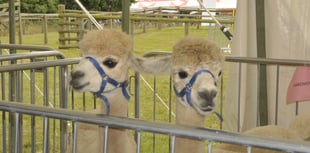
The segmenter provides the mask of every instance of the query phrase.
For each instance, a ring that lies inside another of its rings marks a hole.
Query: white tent
[[[306,60],[310,60],[310,0],[265,0],[264,8],[265,18],[265,26],[266,58],[293,59]],[[256,101],[257,97],[257,73],[256,69],[250,66],[245,66],[241,75],[243,85],[241,89],[240,106],[240,129],[237,129],[238,108],[238,92],[236,89],[238,81],[238,68],[234,67],[229,68],[227,91],[224,113],[224,128],[231,131],[243,131],[255,127],[257,118],[257,105]],[[238,0],[234,29],[234,37],[232,41],[232,56],[257,57],[257,40],[256,25],[255,0]],[[279,89],[278,124],[285,127],[290,123],[296,114],[296,105],[292,104],[286,104],[286,95],[289,84],[295,70],[295,68],[281,68],[280,71]],[[275,73],[274,69],[267,68],[268,114],[274,114],[275,109],[275,93],[270,91],[275,91],[276,86]],[[299,114],[306,113],[310,113],[310,102],[303,102],[298,104],[299,110]],[[273,115],[268,115],[268,124],[275,124],[275,119]]]

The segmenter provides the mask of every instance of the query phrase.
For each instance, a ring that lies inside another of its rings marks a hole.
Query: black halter
[[[129,101],[130,97],[128,93],[126,88],[128,85],[127,81],[122,82],[118,82],[115,80],[109,77],[100,66],[98,62],[93,58],[89,56],[87,57],[86,57],[94,66],[97,70],[98,71],[102,78],[102,80],[100,88],[97,92],[93,92],[96,96],[101,98],[105,103],[107,111],[107,115],[109,115],[110,109],[110,104],[106,96],[104,96],[105,93],[109,93],[113,91],[118,88],[122,88],[122,92],[124,97],[125,97],[127,101],[128,99]],[[105,88],[107,84],[108,83],[112,84],[115,88],[110,90],[104,91]]]

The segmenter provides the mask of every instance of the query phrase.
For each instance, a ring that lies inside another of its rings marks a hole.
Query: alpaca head
[[[219,47],[212,42],[199,38],[191,37],[187,37],[178,41],[173,48],[173,52],[171,62],[171,66],[172,76],[175,88],[176,93],[179,100],[182,104],[193,107],[197,111],[201,114],[205,115],[213,112],[216,106],[217,84],[218,79],[221,75],[224,58]],[[178,95],[183,92],[186,92],[182,95]]]
[[[129,67],[128,65],[129,60],[132,55],[133,46],[130,37],[123,33],[115,30],[100,30],[96,31],[92,31],[88,32],[80,42],[79,45],[81,52],[82,58],[77,66],[72,70],[71,75],[71,79],[70,83],[73,88],[77,91],[84,92],[86,91],[95,92],[99,91],[101,87],[101,81],[106,77],[111,78],[117,82],[123,82],[127,80],[128,71]],[[106,76],[102,76],[94,64],[94,60]],[[104,90],[111,90],[114,88],[111,84],[107,83]]]

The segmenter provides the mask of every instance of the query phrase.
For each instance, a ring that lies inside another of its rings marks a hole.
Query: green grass
[[[151,51],[171,51],[173,46],[176,41],[184,36],[184,27],[174,27],[172,28],[165,28],[161,30],[152,29],[152,32],[143,33],[139,33],[134,36],[134,44],[135,54],[140,56]],[[140,115],[140,119],[145,120],[155,120],[159,122],[168,122],[169,120],[168,111],[157,97],[155,100],[156,113],[153,109],[153,103],[154,95],[152,91],[148,88],[146,84],[141,81],[141,85],[140,89],[141,93]],[[141,152],[153,152],[153,141],[155,138],[155,151],[161,153],[168,152],[169,144],[169,140],[167,136],[157,134],[154,139],[153,134],[147,133],[142,133],[142,145]],[[208,37],[212,31],[212,40],[219,40],[219,45],[223,47],[227,46],[227,42],[223,41],[224,37],[219,30],[208,31],[207,27],[202,27],[199,29],[191,26],[189,34],[193,36],[198,36],[208,38]],[[157,76],[156,86],[157,94],[163,99],[165,104],[169,106],[169,93],[167,92],[169,89],[169,75],[164,76]],[[40,45],[44,45],[44,39],[43,34],[28,34],[23,36],[22,44]],[[48,42],[47,46],[54,48],[58,50],[58,32],[48,32]],[[218,129],[219,127],[219,123],[218,119],[215,115],[207,116],[206,123],[206,127]],[[59,50],[68,58],[80,56],[78,49],[67,49],[65,50]],[[130,102],[129,111],[129,115],[132,119],[134,116],[134,107],[133,96]],[[154,75],[144,75],[147,81],[153,86]],[[1,43],[8,43],[8,37],[0,37]],[[175,112],[175,98],[173,95],[172,100],[172,104],[173,112]],[[40,142],[42,137],[37,140],[37,147],[42,148]],[[78,99],[82,99],[82,94],[76,93],[75,95]],[[76,102],[77,104],[76,108],[81,108],[82,103]],[[25,141],[25,147],[30,145]],[[174,123],[174,116],[170,122]],[[29,132],[29,129],[25,128],[25,132]],[[25,123],[25,127],[29,125],[29,123]],[[42,127],[38,125],[38,129],[42,129]],[[29,121],[29,117],[24,117]],[[25,135],[25,137],[29,137],[29,135]]]

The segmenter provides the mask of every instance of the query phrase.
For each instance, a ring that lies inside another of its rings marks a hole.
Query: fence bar
[[[263,58],[245,57],[240,57],[226,56],[225,59],[226,62],[233,62],[242,63],[259,64],[276,65],[278,64],[282,66],[308,66],[310,65],[310,61],[308,60],[300,60],[282,59],[267,58]]]
[[[36,140],[36,133],[35,124],[36,126],[35,116],[31,116],[31,151],[32,153],[36,153],[36,146],[35,148]],[[30,94],[30,102],[31,104],[35,104],[35,92],[36,94],[35,89],[35,70],[33,70],[35,69],[31,70],[30,75],[30,92],[33,94]]]
[[[6,125],[6,118],[5,111],[2,111],[2,128],[3,126],[2,131],[2,144],[3,148],[2,149],[3,153],[6,153],[7,152],[6,147],[7,142],[6,139],[7,139],[6,136],[6,127],[5,129]]]
[[[277,64],[276,69],[276,92],[275,107],[275,125],[279,124],[278,123],[278,108],[279,104],[278,106],[279,102],[278,98],[279,94],[279,68],[280,70],[279,64]]]
[[[80,60],[80,58],[74,58],[70,59],[61,59],[52,61],[32,62],[33,63],[19,64],[9,65],[1,66],[0,68],[0,72],[9,72],[23,70],[33,69],[49,67],[58,66],[65,66],[73,64],[77,64]]]
[[[208,153],[212,153],[212,147],[213,141],[209,140],[208,143]]]
[[[44,127],[43,138],[43,153],[48,153],[49,151],[49,119],[48,117],[44,117],[44,124],[43,129]]]
[[[261,88],[261,84],[259,83],[261,80],[261,73],[260,75],[261,70],[259,69],[262,69],[262,65],[261,64],[257,64],[257,80],[256,78],[257,82],[256,81],[257,85],[256,98],[256,114],[255,112],[256,116],[256,127],[261,125],[261,119],[262,115],[261,117],[260,112],[263,111],[268,112],[268,110],[261,110],[261,106],[260,108],[261,103],[260,99],[261,93],[260,95]]]
[[[74,122],[73,125],[73,137],[72,152],[75,153],[76,153],[77,149],[77,131],[78,133],[77,129],[78,130],[77,126],[77,122]]]
[[[54,49],[49,47],[43,46],[31,45],[11,44],[0,44],[0,49],[9,49],[22,50],[37,51],[52,51],[56,49]]]
[[[19,153],[20,145],[21,145],[19,139],[20,141],[19,137],[20,133],[19,127],[21,126],[19,125],[20,121],[19,123],[20,117],[19,119],[20,115],[19,113],[15,113],[15,138],[14,151],[15,153]]]
[[[157,92],[156,87],[156,76],[154,76],[153,81],[153,87],[154,91],[153,94],[153,105],[154,103],[153,108],[153,121],[156,121],[156,96]],[[153,133],[153,153],[157,152],[156,151],[156,135],[157,134]]]
[[[28,104],[17,103],[17,102],[0,101],[0,110],[8,111],[13,112],[31,115],[35,115],[59,119],[67,120],[71,120],[93,124],[97,124],[101,125],[110,126],[117,128],[124,128],[134,130],[144,131],[149,132],[155,132],[161,134],[167,134],[174,135],[178,137],[207,140],[217,141],[221,142],[255,147],[262,147],[267,149],[287,151],[300,152],[308,152],[310,149],[309,143],[303,142],[299,142],[286,140],[282,140],[267,138],[259,138],[254,136],[246,135],[211,129],[201,128],[193,128],[189,126],[177,125],[167,123],[163,123],[155,122],[124,118],[110,116],[106,116],[102,117],[95,114],[83,112],[77,112],[70,110],[55,108],[51,109],[51,108],[39,106],[35,106]]]
[[[241,81],[242,77],[241,79],[242,74],[241,76],[242,72],[242,65],[241,63],[237,64],[239,65],[239,69],[238,80],[238,87],[239,85],[238,92],[238,116],[237,123],[238,121],[237,128],[237,132],[240,132],[241,128],[240,130],[241,123],[241,119],[240,121],[241,115],[241,109],[240,111],[241,103],[241,98],[240,100],[241,94],[241,86],[242,88],[241,83]]]
[[[39,57],[54,56],[59,59],[63,59],[65,58],[63,54],[61,52],[55,51],[43,51],[45,52],[41,51],[43,52],[39,52],[23,53],[15,54],[1,55],[0,57],[0,61],[7,61],[21,59],[32,58]]]
[[[176,136],[171,136],[170,139],[170,153],[175,153],[175,146]]]
[[[68,99],[69,91],[68,70],[68,66],[61,66],[59,75],[61,88],[59,88],[59,93],[64,93],[62,94],[60,94],[59,100],[60,102],[60,107],[63,108],[68,108]],[[60,123],[60,153],[65,153],[67,149],[68,129],[67,124],[68,126],[67,121],[61,120]]]
[[[103,147],[103,153],[108,153],[108,132],[109,126],[105,126],[104,129],[104,147],[103,145],[104,149]]]
[[[247,146],[247,153],[251,153],[252,151],[252,147],[251,146]]]
[[[138,131],[136,133],[136,142],[137,144],[136,153],[140,153],[141,149],[141,133],[142,132]]]

